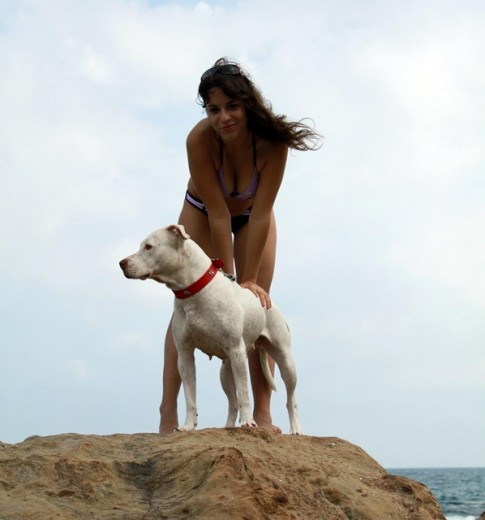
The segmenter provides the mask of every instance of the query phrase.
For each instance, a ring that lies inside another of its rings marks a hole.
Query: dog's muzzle
[[[134,278],[138,279],[145,280],[148,278],[148,274],[147,274],[140,276],[137,272],[136,267],[135,269],[132,263],[131,263],[129,258],[125,258],[119,262],[120,267],[122,270],[126,278],[132,279]]]

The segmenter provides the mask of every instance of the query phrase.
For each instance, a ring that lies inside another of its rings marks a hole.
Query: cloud
[[[88,367],[86,361],[82,359],[78,358],[69,360],[67,366],[69,371],[74,378],[79,381],[84,382],[89,382],[95,380],[97,376],[96,375],[94,370]]]

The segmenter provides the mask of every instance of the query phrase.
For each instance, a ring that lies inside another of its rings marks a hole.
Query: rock
[[[267,519],[290,520],[446,520],[436,500],[424,485],[406,478],[390,475],[360,448],[340,439],[270,434],[263,429],[210,429],[166,435],[146,434],[100,436],[68,434],[45,437],[31,437],[16,445],[0,444],[0,519],[5,520],[72,520],[198,519],[257,520]]]

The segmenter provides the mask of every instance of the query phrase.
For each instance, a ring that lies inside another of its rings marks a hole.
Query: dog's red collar
[[[215,276],[218,270],[224,266],[223,260],[218,259],[214,259],[211,264],[209,268],[202,277],[192,284],[184,289],[173,291],[176,298],[180,299],[184,299],[194,295],[204,288]]]

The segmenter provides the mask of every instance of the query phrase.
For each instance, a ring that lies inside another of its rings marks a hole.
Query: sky
[[[485,466],[485,67],[485,3],[481,0],[340,0],[195,1],[91,0],[0,0],[0,314],[0,442],[17,443],[32,435],[155,432],[158,428],[164,337],[172,306],[171,292],[160,284],[125,279],[118,265],[152,230],[177,222],[188,178],[185,135],[205,114],[195,100],[200,74],[224,55],[242,64],[277,112],[293,120],[309,118],[324,138],[320,151],[291,153],[275,207],[278,226],[278,251],[272,296],[290,325],[298,379],[297,395],[302,425],[307,435],[340,437],[361,447],[386,468]],[[227,402],[219,384],[219,361],[197,353],[199,428],[224,426]],[[272,408],[274,422],[289,432],[283,386],[280,377]],[[181,395],[178,409],[182,419],[185,405]]]

